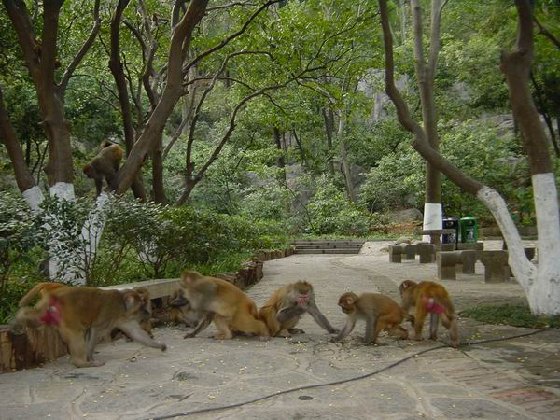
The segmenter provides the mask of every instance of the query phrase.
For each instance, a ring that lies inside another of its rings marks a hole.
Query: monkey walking
[[[214,277],[204,276],[197,272],[185,270],[182,274],[180,284],[184,293],[184,297],[189,303],[192,309],[202,315],[202,319],[194,331],[186,335],[185,338],[193,337],[209,325],[213,321],[218,331],[214,337],[221,340],[232,338],[232,331],[258,335],[263,339],[269,339],[270,335],[267,327],[258,317],[258,313],[256,305],[242,290],[227,281]]]
[[[423,281],[419,283],[409,280],[405,280],[400,284],[399,289],[402,301],[402,308],[408,313],[413,306],[414,308],[414,319],[413,323],[415,332],[414,340],[422,340],[422,331],[425,319],[429,313],[430,317],[429,326],[430,333],[429,338],[433,340],[437,340],[437,333],[440,319],[444,327],[448,329],[452,346],[457,347],[459,343],[457,323],[454,306],[448,293],[444,286],[431,281]]]
[[[352,292],[347,292],[340,296],[338,304],[344,313],[348,315],[346,323],[341,331],[331,342],[341,341],[353,330],[358,319],[365,319],[366,323],[365,332],[365,344],[375,344],[379,333],[383,330],[387,330],[389,334],[402,339],[408,338],[408,331],[399,326],[405,317],[405,313],[397,303],[389,297],[378,293],[364,293],[359,296]]]
[[[267,326],[272,336],[290,337],[291,333],[300,333],[304,331],[294,328],[300,320],[303,314],[309,313],[320,327],[326,330],[330,333],[336,333],[339,331],[332,327],[327,319],[319,310],[315,302],[314,288],[310,283],[304,281],[300,281],[287,285],[276,290],[265,304],[259,309],[259,317]]]
[[[15,322],[19,325],[29,325],[34,326],[47,325],[57,328],[68,347],[73,362],[78,368],[102,366],[104,362],[95,361],[93,357],[95,345],[103,338],[109,336],[112,330],[119,329],[132,339],[148,346],[158,348],[162,351],[166,351],[166,345],[153,340],[139,323],[149,315],[142,296],[139,292],[133,289],[117,290],[105,290],[93,287],[71,287],[56,283],[40,283],[28,292],[20,302],[20,306],[25,305],[32,301],[37,294],[41,296],[38,302],[34,307],[26,306],[21,307],[15,316]]]
[[[98,197],[101,194],[103,186],[103,180],[105,180],[110,190],[113,191],[117,189],[118,185],[118,173],[120,164],[124,153],[122,148],[117,144],[113,144],[107,141],[103,141],[101,149],[95,157],[87,164],[83,168],[83,173],[88,177],[94,180],[96,188],[96,193]]]

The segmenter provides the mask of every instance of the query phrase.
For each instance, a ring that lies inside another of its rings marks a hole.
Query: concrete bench
[[[106,289],[109,290],[114,289],[119,290],[132,288],[139,287],[143,287],[147,288],[149,293],[150,299],[156,299],[160,298],[167,297],[173,294],[175,290],[179,287],[179,279],[152,279],[154,280],[149,280],[113,286],[102,287],[102,289]]]
[[[436,255],[436,245],[422,242],[417,244],[417,252],[419,256],[419,263],[430,263],[435,261]]]
[[[511,274],[511,269],[508,263],[508,252],[503,250],[487,250],[482,252],[481,259],[484,266],[484,279],[485,283],[497,283],[509,281]]]
[[[389,251],[389,262],[400,263],[402,260],[402,255],[405,255],[405,258],[409,260],[414,260],[416,255],[417,249],[417,245],[403,244],[397,245],[389,245],[388,249]]]
[[[475,264],[477,257],[475,250],[465,250],[461,251],[442,251],[438,252],[436,257],[438,270],[438,277],[442,280],[452,280],[456,279],[456,271],[459,265],[462,272],[468,274],[474,274],[475,270]]]

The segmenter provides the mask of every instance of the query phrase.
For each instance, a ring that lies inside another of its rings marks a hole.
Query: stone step
[[[322,244],[295,244],[296,249],[341,249],[345,248],[352,249],[360,249],[363,244],[351,244],[326,243]]]
[[[312,245],[325,244],[348,245],[362,245],[366,242],[362,240],[297,240],[292,243],[295,245]]]
[[[296,254],[358,254],[365,241],[361,240],[330,240],[327,239],[323,240],[297,240],[293,242]]]
[[[318,249],[303,249],[295,248],[295,254],[358,254],[360,248],[340,248]]]

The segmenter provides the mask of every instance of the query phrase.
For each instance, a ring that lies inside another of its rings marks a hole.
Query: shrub
[[[310,219],[310,228],[313,234],[335,234],[353,236],[364,236],[368,234],[370,226],[370,217],[368,213],[346,199],[343,192],[338,189],[328,177],[324,176],[318,179],[317,191],[310,201],[307,207]]]

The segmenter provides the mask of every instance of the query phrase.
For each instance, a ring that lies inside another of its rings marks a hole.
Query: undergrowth
[[[494,304],[479,305],[468,309],[461,312],[461,315],[471,318],[484,323],[500,325],[508,325],[516,327],[533,328],[539,329],[542,328],[560,328],[560,315],[551,316],[537,315],[532,314],[527,304],[518,303],[520,304],[502,304],[498,305]]]

